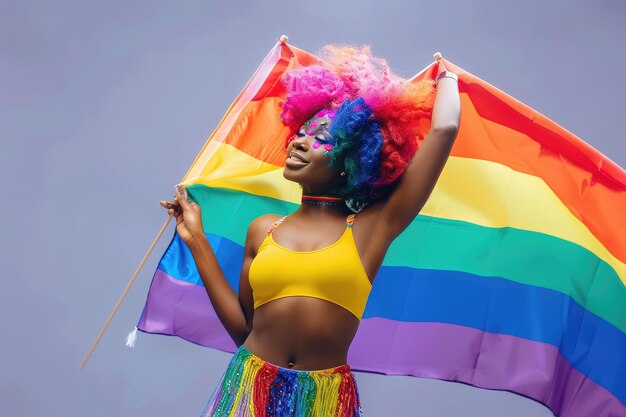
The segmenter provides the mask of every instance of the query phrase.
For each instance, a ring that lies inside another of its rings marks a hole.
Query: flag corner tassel
[[[135,326],[133,330],[127,335],[126,342],[126,346],[131,347],[129,348],[134,348],[137,337],[137,334],[138,328]]]

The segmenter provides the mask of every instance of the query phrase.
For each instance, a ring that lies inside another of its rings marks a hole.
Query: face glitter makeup
[[[314,149],[318,149],[322,146],[324,151],[322,156],[328,155],[334,148],[336,144],[333,138],[329,135],[328,130],[331,121],[328,119],[335,116],[335,112],[327,109],[322,109],[312,118],[306,121],[296,135],[292,139],[292,140],[298,137],[310,136],[314,136],[310,146]]]

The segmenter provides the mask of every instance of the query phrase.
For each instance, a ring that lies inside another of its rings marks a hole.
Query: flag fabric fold
[[[449,159],[430,198],[417,218],[393,243],[376,278],[359,330],[350,349],[348,361],[354,370],[457,381],[483,388],[508,390],[543,403],[558,416],[577,417],[626,416],[626,180],[626,172],[602,154],[549,119],[447,60],[445,65],[458,75],[462,107],[461,128]],[[258,216],[269,213],[285,215],[297,210],[301,195],[299,186],[283,179],[284,141],[288,131],[278,119],[285,92],[280,77],[293,66],[314,64],[316,56],[281,42],[275,45],[223,117],[183,179],[190,195],[202,208],[204,230],[232,288],[237,292],[247,225]],[[172,335],[211,348],[234,352],[236,348],[214,312],[188,248],[175,233],[155,272],[137,328],[142,332]],[[432,63],[412,79],[434,78],[436,66]]]

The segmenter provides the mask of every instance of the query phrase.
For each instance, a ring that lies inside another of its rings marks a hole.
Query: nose
[[[309,148],[309,137],[307,136],[296,136],[292,142],[293,146],[306,152]]]

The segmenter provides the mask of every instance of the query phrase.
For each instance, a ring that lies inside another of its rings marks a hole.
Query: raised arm
[[[438,82],[437,93],[434,104],[430,130],[416,153],[400,178],[397,186],[380,209],[378,220],[383,222],[385,231],[389,234],[389,240],[393,240],[397,236],[413,221],[427,201],[439,177],[448,158],[459,128],[461,107],[457,81],[451,78],[445,77]],[[438,75],[447,69],[441,58],[438,62]]]

